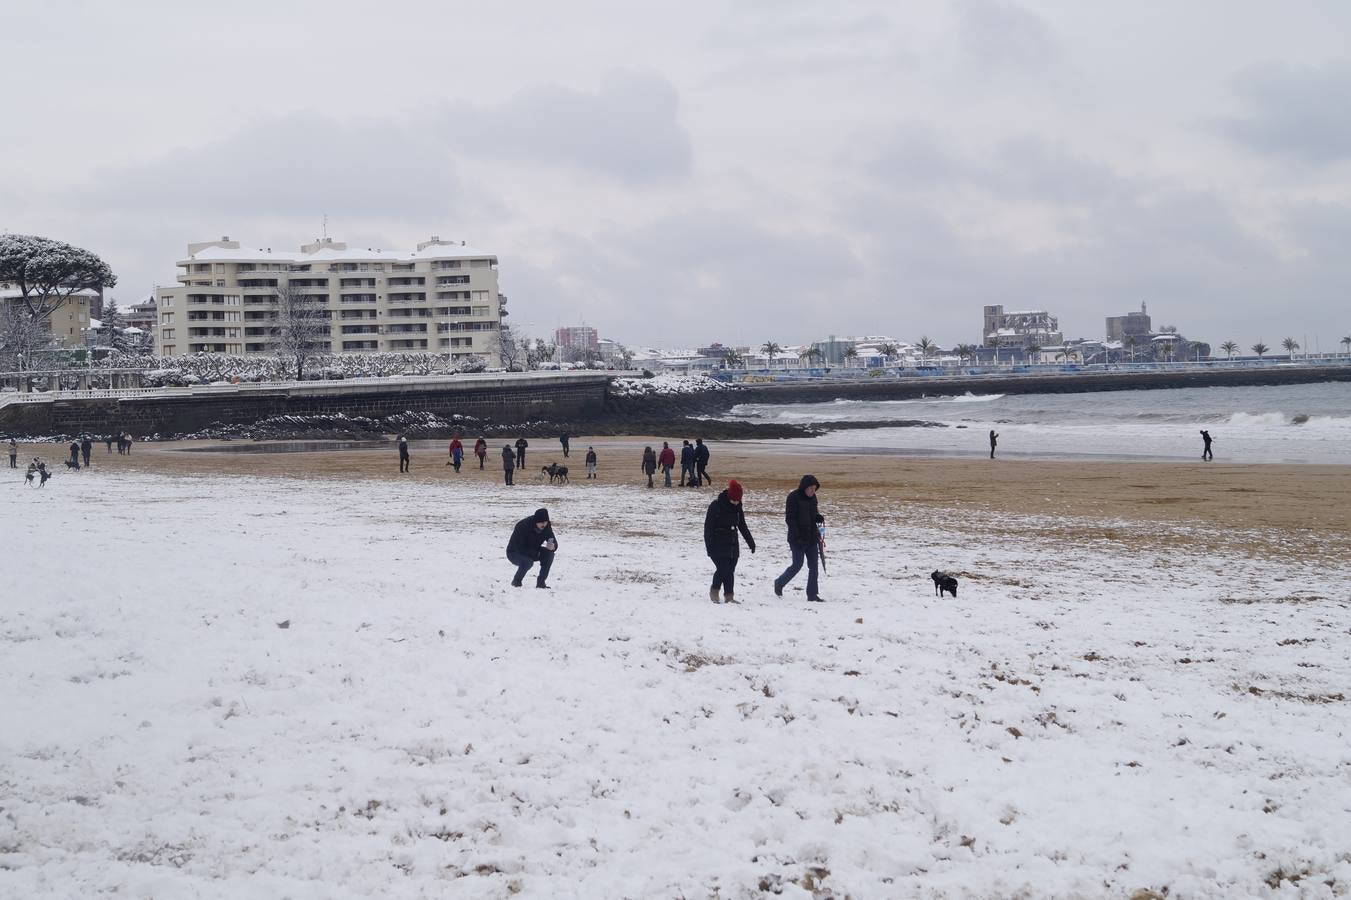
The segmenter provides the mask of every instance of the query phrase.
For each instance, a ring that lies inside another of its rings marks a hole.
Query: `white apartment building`
[[[420,352],[447,354],[453,359],[495,352],[506,298],[498,291],[498,260],[494,254],[433,236],[411,252],[351,248],[327,237],[301,247],[299,252],[247,249],[231,239],[189,244],[187,257],[178,261],[177,286],[157,288],[156,350],[163,356],[203,353],[242,355],[274,352],[278,286],[288,285],[327,305],[329,352]]]

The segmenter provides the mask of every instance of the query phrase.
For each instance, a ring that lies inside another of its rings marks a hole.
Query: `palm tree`
[[[722,355],[725,367],[730,368],[742,368],[744,364],[744,358],[733,348],[725,348]]]
[[[1240,348],[1233,340],[1227,340],[1219,346],[1220,348],[1226,352],[1227,358],[1232,359],[1233,354]]]
[[[884,358],[884,362],[895,357],[899,351],[899,345],[889,342],[880,345],[878,349]]]
[[[1132,363],[1135,361],[1135,348],[1138,342],[1134,336],[1128,335],[1123,339],[1123,346],[1129,351]]]
[[[846,368],[851,365],[851,360],[856,360],[859,355],[857,348],[852,344],[843,351],[842,355],[845,361]]]
[[[1341,339],[1340,343],[1346,347],[1348,352],[1351,352],[1351,336],[1346,336]]]
[[[1042,348],[1039,344],[1033,342],[1025,347],[1025,356],[1029,362],[1041,352]]]
[[[1282,346],[1289,354],[1293,355],[1300,347],[1299,343],[1294,340],[1293,337],[1287,337],[1282,342]]]
[[[917,345],[920,350],[922,358],[927,359],[936,346],[932,340],[926,336],[922,336]]]
[[[808,360],[809,363],[813,361],[819,362],[824,357],[823,350],[813,345],[801,353],[799,358]]]
[[[1252,351],[1261,359],[1267,351],[1268,352],[1270,348],[1263,343],[1259,342],[1251,346]]]
[[[769,367],[772,368],[774,358],[778,355],[782,354],[783,350],[782,346],[772,341],[768,341],[759,349],[766,354],[769,360]]]

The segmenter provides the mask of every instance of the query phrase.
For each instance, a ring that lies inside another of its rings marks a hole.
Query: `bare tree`
[[[48,323],[52,313],[66,303],[71,296],[83,290],[93,289],[98,290],[116,285],[116,277],[106,263],[93,252],[59,241],[31,235],[1,234],[0,239],[0,283],[12,284],[20,293],[14,302],[22,307],[32,319],[42,324]]]
[[[526,370],[532,370],[538,368],[542,362],[552,361],[557,349],[556,344],[539,339],[525,339],[525,353]]]
[[[524,366],[522,341],[518,340],[509,326],[501,325],[496,340],[496,350],[502,366],[509,372],[523,370]]]
[[[34,368],[33,352],[47,348],[51,344],[52,336],[45,322],[35,319],[23,305],[16,301],[0,301],[0,368],[13,371],[26,371]]]
[[[302,289],[286,284],[279,284],[277,291],[278,310],[273,331],[275,339],[275,351],[280,358],[291,361],[295,367],[295,381],[303,380],[304,367],[311,358],[328,353],[330,328],[326,297],[307,294]]]

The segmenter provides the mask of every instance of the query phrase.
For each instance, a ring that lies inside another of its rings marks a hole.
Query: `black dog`
[[[957,591],[958,583],[956,578],[947,573],[939,571],[934,571],[931,575],[935,588],[936,595],[941,597],[944,592],[950,593],[954,599],[957,595]]]
[[[542,472],[549,475],[550,483],[568,483],[569,480],[568,475],[569,470],[568,467],[559,465],[557,463],[542,467]]]

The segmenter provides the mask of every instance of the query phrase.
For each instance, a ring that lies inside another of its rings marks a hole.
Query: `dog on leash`
[[[563,466],[553,463],[549,465],[542,467],[542,473],[548,474],[550,483],[569,483],[568,474],[569,470],[567,466]]]
[[[934,571],[931,575],[935,588],[935,594],[940,597],[945,593],[950,593],[954,599],[957,595],[957,591],[958,583],[956,578],[947,573],[939,571]]]

